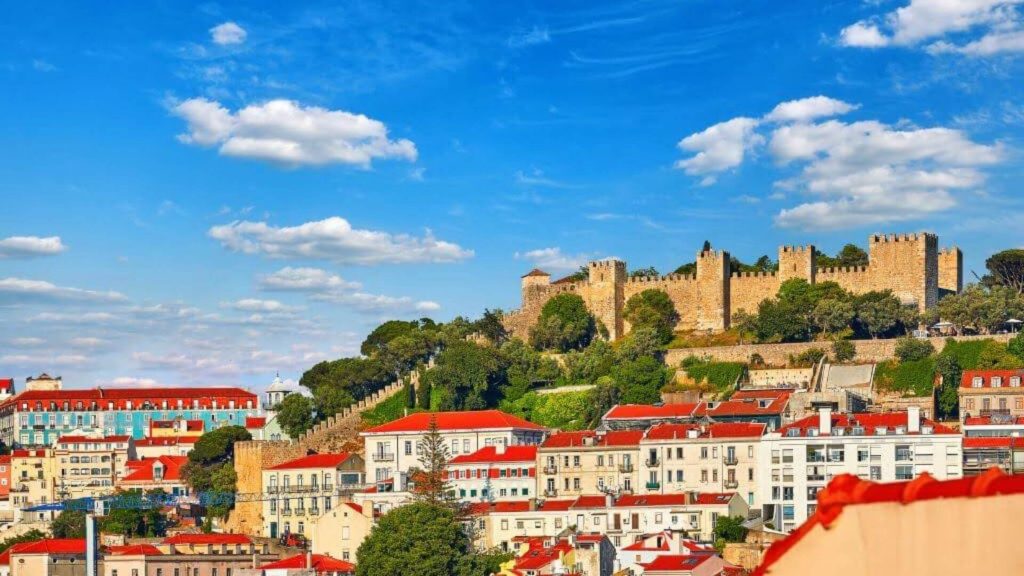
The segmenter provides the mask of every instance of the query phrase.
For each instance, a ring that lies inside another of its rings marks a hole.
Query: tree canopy
[[[252,440],[251,434],[242,426],[226,426],[203,434],[188,455],[189,461],[181,470],[182,477],[194,493],[211,492],[230,494],[236,493],[237,476],[233,467],[234,446],[236,442]],[[208,511],[211,515],[225,517],[233,506],[227,502],[209,506]]]
[[[555,296],[547,301],[542,309],[537,323],[530,331],[531,344],[538,349],[561,351],[584,348],[594,337],[597,331],[596,321],[587,309],[583,299],[577,294],[564,293]]]
[[[495,405],[500,398],[501,387],[505,382],[505,367],[499,352],[494,347],[480,345],[469,341],[462,340],[450,343],[436,358],[434,367],[423,374],[422,381],[426,382],[440,397],[440,410],[468,410],[481,409]]]
[[[861,248],[854,244],[846,244],[836,255],[835,257],[831,257],[821,251],[816,254],[816,266],[820,268],[831,268],[860,267],[869,265],[869,255]]]
[[[673,330],[679,319],[679,315],[668,294],[662,290],[654,289],[648,289],[630,297],[623,310],[623,318],[629,322],[633,329],[640,328],[651,328],[663,345],[667,343],[673,338]]]
[[[994,254],[984,261],[988,273],[983,279],[983,283],[989,286],[1002,286],[1013,290],[1019,294],[1024,293],[1024,249],[1009,249]]]
[[[313,411],[314,411],[313,401],[299,393],[290,393],[282,401],[278,409],[277,420],[283,431],[292,439],[297,438],[314,425]]]

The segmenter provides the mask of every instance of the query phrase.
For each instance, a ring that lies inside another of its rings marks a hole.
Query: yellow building
[[[322,513],[332,510],[341,500],[341,495],[363,485],[364,478],[363,467],[365,462],[360,456],[346,453],[332,454],[313,454],[277,465],[263,471],[263,484],[269,496],[263,502],[263,535],[274,539],[284,534],[300,534],[307,538],[312,538],[313,526]]]
[[[632,492],[636,490],[639,470],[640,442],[644,432],[636,430],[616,431],[582,431],[557,433],[547,438],[537,450],[538,489],[544,497],[567,497],[604,492]]]
[[[136,459],[134,440],[128,434],[117,436],[63,436],[58,439],[53,452],[56,463],[55,491],[63,499],[101,496],[114,492],[116,483],[126,474],[127,461]]]
[[[54,488],[55,470],[55,462],[52,449],[18,449],[11,452],[11,475],[10,498],[13,507],[20,508],[47,503],[55,501],[56,492]]]
[[[376,515],[374,501],[365,500],[360,503],[348,502],[341,503],[315,520],[312,535],[312,552],[329,556],[350,562],[355,562],[356,550],[369,535],[376,522]]]

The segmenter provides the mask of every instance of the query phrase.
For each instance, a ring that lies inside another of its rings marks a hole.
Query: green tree
[[[467,537],[453,511],[446,507],[436,506],[423,502],[418,502],[395,508],[380,518],[369,535],[359,547],[356,554],[356,576],[404,576],[414,574],[418,576],[482,576],[490,563],[486,558],[480,559],[472,551]]]
[[[568,384],[593,384],[601,377],[610,374],[612,367],[616,361],[616,355],[612,345],[603,340],[595,340],[582,351],[572,351],[566,354],[563,358],[565,369],[565,378]]]
[[[745,519],[741,516],[736,516],[732,517],[726,516],[720,516],[717,521],[714,527],[714,534],[716,539],[722,539],[728,542],[744,542],[748,533],[748,529],[743,526]]]
[[[53,520],[50,527],[53,538],[64,539],[80,539],[85,537],[86,533],[86,516],[85,512],[77,510],[64,510]]]
[[[424,373],[421,382],[428,382],[433,389],[439,390],[440,410],[468,410],[481,409],[497,405],[503,387],[506,383],[505,367],[500,352],[491,346],[482,346],[471,341],[459,340],[450,343],[436,358],[434,367]]]
[[[697,266],[695,262],[690,262],[681,265],[675,269],[673,273],[679,275],[684,275],[692,276],[696,275]]]
[[[856,357],[856,348],[853,342],[846,340],[837,340],[832,343],[833,359],[837,362],[850,362]]]
[[[415,483],[413,495],[416,500],[435,506],[453,506],[453,488],[449,481],[447,471],[450,455],[444,439],[438,430],[436,418],[432,416],[430,420],[428,430],[419,443],[420,452],[418,469],[414,470],[412,475]]]
[[[538,352],[518,339],[513,339],[504,343],[500,349],[506,368],[507,385],[503,390],[503,396],[505,400],[513,401],[521,397],[536,385],[546,385],[553,384],[561,378],[561,370],[555,360]]]
[[[314,425],[313,411],[313,403],[309,398],[297,393],[290,393],[283,399],[278,410],[277,419],[283,431],[291,438],[297,438]]]
[[[1019,359],[1024,360],[1024,332],[1018,332],[1007,344],[1007,350]]]
[[[474,323],[476,330],[491,342],[496,345],[500,345],[508,339],[508,333],[502,321],[503,314],[502,310],[498,309],[493,310],[485,309],[483,316]]]
[[[205,433],[197,440],[193,448],[189,453],[189,461],[204,465],[223,463],[232,460],[235,442],[252,440],[251,434],[242,426],[235,425],[222,427]]]
[[[855,312],[852,303],[846,300],[827,298],[819,301],[815,306],[812,315],[812,321],[816,331],[835,334],[848,330],[855,317]]]
[[[417,330],[420,326],[420,321],[415,321],[389,320],[380,325],[372,331],[368,335],[360,346],[360,352],[365,356],[369,357],[374,355],[383,349],[391,341],[399,336],[404,335]]]
[[[978,359],[977,369],[1013,369],[1020,368],[1024,363],[1020,358],[1010,353],[1005,345],[995,341],[988,341],[981,350]]]
[[[935,352],[935,348],[930,341],[911,337],[899,338],[894,351],[895,355],[901,362],[910,362],[920,360],[932,356]]]
[[[1024,297],[1011,287],[996,285],[989,287],[975,284],[967,287],[962,293],[945,296],[931,312],[930,321],[941,319],[953,324],[959,332],[974,332],[982,334],[993,333],[1005,327],[1005,322],[1011,318],[1020,318],[1024,313]]]
[[[668,383],[671,373],[660,360],[650,357],[642,357],[635,360],[619,362],[612,368],[611,377],[621,391],[621,399],[623,403],[640,404],[652,404],[660,401],[660,391]]]
[[[999,252],[986,259],[985,265],[989,273],[983,280],[990,286],[1002,286],[1012,289],[1018,294],[1024,293],[1024,249],[1011,249]]]
[[[225,463],[212,470],[210,475],[211,491],[225,495],[229,494],[233,495],[237,493],[237,474],[230,463]],[[233,507],[233,503],[221,502],[207,506],[208,515],[224,518],[227,518],[229,512]]]
[[[417,403],[420,409],[429,410],[431,409],[432,390],[432,386],[428,378],[423,377],[421,373],[421,375],[416,393],[417,393]]]
[[[654,330],[662,344],[668,343],[672,339],[674,326],[679,321],[679,316],[668,294],[661,290],[653,289],[648,289],[632,296],[627,302],[623,310],[623,318],[629,322],[634,329],[638,327],[646,327]]]
[[[650,267],[641,268],[631,271],[629,275],[632,278],[656,278],[660,277],[660,274],[656,268],[652,266],[648,266]]]
[[[544,350],[556,350],[562,352],[585,347],[595,336],[597,328],[595,320],[588,310],[582,298],[578,294],[562,293],[548,300],[543,307],[537,323],[530,331],[531,344],[536,348]]]
[[[586,265],[581,265],[577,271],[563,278],[563,280],[576,282],[579,281],[585,281],[589,279],[589,267]]]
[[[914,314],[905,307],[889,290],[883,291],[870,292],[857,296],[855,304],[858,322],[871,338],[876,338],[901,330],[906,333],[907,322],[912,322]]]
[[[941,385],[938,391],[937,400],[938,410],[943,419],[954,419],[958,417],[958,410],[959,404],[958,391],[962,376],[962,369],[955,355],[943,353],[938,356],[936,363],[936,372],[941,375],[942,379]]]
[[[631,361],[644,357],[652,357],[661,359],[663,350],[663,341],[654,328],[647,326],[641,326],[634,329],[623,339],[619,345],[617,357],[621,360]]]
[[[835,257],[830,257],[826,254],[820,252],[817,254],[816,265],[821,268],[850,267],[858,267],[867,266],[869,262],[869,256],[864,250],[853,244],[846,244]]]
[[[168,520],[161,511],[159,505],[155,504],[148,508],[113,508],[99,522],[100,529],[104,532],[110,533],[123,534],[130,538],[139,537],[165,537]],[[119,493],[121,497],[137,499],[144,502],[144,493],[140,490],[134,489]],[[149,491],[148,496],[155,496],[165,494],[159,490]]]

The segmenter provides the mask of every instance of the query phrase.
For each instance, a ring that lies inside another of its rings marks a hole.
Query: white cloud
[[[406,139],[390,140],[384,123],[359,114],[313,106],[304,106],[294,101],[278,99],[247,106],[233,113],[218,102],[202,98],[194,98],[175,104],[170,110],[188,123],[188,131],[177,138],[183,143],[202,146],[218,146],[221,155],[267,161],[289,166],[341,164],[369,168],[373,160],[394,158],[415,161],[418,155],[415,143]]]
[[[521,171],[516,171],[515,178],[517,183],[528,186],[553,188],[562,189],[569,189],[578,188],[579,186],[549,178],[544,175],[543,171],[535,169],[528,173]]]
[[[535,25],[532,29],[509,36],[508,43],[509,47],[514,48],[519,48],[551,42],[551,36],[548,29],[539,27]]]
[[[1021,0],[911,0],[909,4],[893,11],[862,20],[844,28],[840,33],[839,44],[850,47],[873,48],[888,46],[918,46],[929,42],[925,48],[931,53],[957,52],[974,56],[985,56],[1003,52],[1024,51],[1024,22],[1018,9]]]
[[[93,312],[81,314],[47,312],[43,312],[29,318],[28,322],[54,323],[84,325],[108,325],[112,323],[120,322],[122,318],[114,314],[107,312]]]
[[[108,341],[100,338],[92,337],[75,337],[69,340],[69,344],[73,347],[77,348],[94,349],[101,348],[109,344]]]
[[[100,303],[105,302],[122,302],[128,300],[125,296],[117,292],[110,291],[104,292],[68,287],[63,287],[44,281],[15,278],[0,279],[0,302],[12,302],[16,303],[42,301],[47,302],[57,301],[66,302]]]
[[[98,386],[150,388],[163,386],[164,385],[152,378],[146,378],[125,376],[121,376],[108,380],[97,382]]]
[[[14,236],[0,239],[0,259],[9,258],[24,258],[55,255],[65,252],[66,248],[59,236],[46,237],[28,236]]]
[[[0,355],[0,364],[12,365],[28,369],[34,371],[38,371],[42,367],[52,366],[55,367],[81,367],[90,364],[91,361],[89,357],[78,354],[59,354],[55,355],[39,354],[8,354],[4,355]]]
[[[532,263],[532,265],[546,271],[575,271],[595,258],[587,254],[580,254],[572,255],[563,253],[560,247],[549,247],[513,254],[516,259],[525,260]]]
[[[271,274],[262,277],[259,282],[260,287],[265,290],[312,292],[357,289],[361,287],[360,283],[346,281],[339,276],[322,269],[309,267],[285,267]]]
[[[436,239],[429,230],[422,238],[379,231],[354,229],[348,221],[340,217],[331,217],[324,220],[309,222],[294,227],[273,227],[264,222],[238,221],[210,228],[209,235],[226,248],[248,254],[258,254],[271,258],[316,259],[332,261],[341,264],[370,265],[388,263],[435,263],[459,261],[473,256],[473,251],[464,249],[456,244]]]
[[[234,22],[229,21],[218,25],[210,29],[211,38],[213,42],[219,45],[235,45],[244,43],[247,37],[247,31]]]
[[[763,138],[754,131],[760,122],[754,118],[739,117],[712,126],[699,133],[691,134],[677,143],[680,149],[687,152],[697,152],[694,156],[676,162],[675,167],[684,170],[687,174],[695,175],[719,172],[741,165],[746,151],[764,142]]]
[[[346,305],[360,312],[388,312],[392,313],[413,312],[434,312],[441,308],[440,304],[432,301],[417,301],[409,297],[398,297],[360,292],[326,292],[312,296],[313,300]]]
[[[859,107],[839,100],[820,95],[816,96],[784,102],[779,104],[764,118],[769,121],[780,122],[804,122],[820,118],[843,115]]]
[[[36,337],[16,337],[9,340],[8,342],[12,347],[23,348],[31,348],[41,346],[47,342],[44,339]]]
[[[776,165],[782,169],[798,168],[797,174],[774,182],[777,189],[800,193],[810,197],[807,202],[784,208],[776,215],[775,224],[785,227],[816,228],[841,228],[877,223],[915,220],[948,210],[958,204],[957,194],[978,191],[985,183],[984,168],[1002,160],[1005,152],[1000,144],[987,145],[974,142],[962,131],[945,127],[917,127],[904,122],[892,126],[876,120],[845,122],[821,117],[845,113],[857,106],[822,96],[782,103],[767,115],[766,119],[796,121],[788,123],[760,125],[763,133],[743,137],[747,140],[768,138],[768,150]],[[712,174],[733,167],[733,162],[724,162]]]
[[[225,307],[229,307],[239,311],[256,312],[273,312],[286,313],[295,311],[299,309],[298,307],[286,305],[276,300],[264,299],[247,298],[224,304]]]

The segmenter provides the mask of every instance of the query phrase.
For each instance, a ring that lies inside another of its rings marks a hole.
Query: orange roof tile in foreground
[[[348,460],[352,456],[347,453],[338,453],[336,454],[313,454],[302,457],[279,464],[267,469],[271,470],[307,469],[312,468],[332,468],[337,466]]]
[[[330,556],[318,554],[311,554],[311,566],[307,564],[307,557],[305,553],[293,556],[266,564],[259,567],[260,570],[286,569],[295,569],[314,568],[317,574],[340,572],[355,572],[355,565],[346,561],[336,559]]]
[[[507,447],[502,454],[498,454],[495,446],[486,446],[472,453],[460,455],[452,459],[449,464],[491,463],[518,462],[534,462],[536,458],[537,445],[515,445]]]
[[[1007,475],[994,466],[981,475],[959,479],[939,481],[926,472],[911,481],[887,483],[879,483],[863,480],[853,475],[845,474],[836,477],[818,495],[818,505],[814,514],[805,522],[788,536],[772,545],[767,551],[761,564],[750,576],[766,576],[771,566],[795,546],[815,527],[820,525],[826,529],[834,523],[847,506],[881,503],[900,503],[905,505],[916,502],[948,498],[981,498],[1024,493],[1024,475]]]
[[[588,446],[585,442],[589,439],[594,440],[589,446],[598,447],[619,447],[638,446],[643,436],[643,431],[624,430],[620,431],[609,431],[600,434],[592,430],[561,432],[550,436],[542,443],[541,448],[545,449],[552,448],[567,448]]]
[[[460,430],[484,430],[507,429],[545,430],[544,427],[498,410],[484,410],[480,411],[463,411],[428,413],[424,412],[412,414],[394,421],[366,430],[362,434],[371,434],[405,432],[425,432],[429,429],[431,420],[435,418],[438,429],[443,431]]]
[[[35,541],[16,544],[11,548],[11,555],[24,554],[86,554],[86,543],[85,539],[43,539]]]

